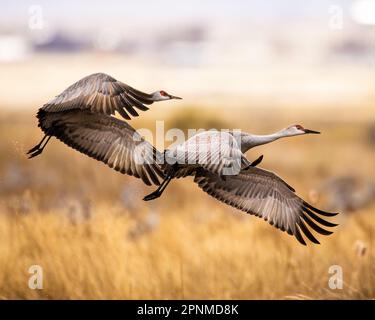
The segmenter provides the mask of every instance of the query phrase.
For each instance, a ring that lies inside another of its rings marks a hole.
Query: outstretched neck
[[[257,135],[245,133],[242,134],[241,139],[241,151],[244,153],[253,147],[269,143],[286,136],[281,132],[283,131],[278,131],[278,132],[267,135]]]

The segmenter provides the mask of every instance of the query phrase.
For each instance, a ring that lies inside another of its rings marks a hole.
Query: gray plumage
[[[163,179],[164,175],[156,160],[163,156],[150,144],[146,141],[126,122],[107,115],[93,113],[87,110],[73,110],[62,112],[54,112],[50,113],[41,109],[38,113],[39,125],[46,135],[52,135],[69,146],[89,156],[106,164],[117,171],[139,178],[147,185],[153,184],[160,185],[159,177]]]
[[[318,214],[325,216],[334,216],[335,214],[322,211],[311,206],[296,195],[291,187],[275,174],[271,172],[255,167],[249,167],[237,175],[227,176],[224,180],[217,176],[207,171],[198,170],[195,175],[195,181],[201,189],[216,199],[240,210],[264,219],[277,228],[291,235],[294,235],[301,244],[305,245],[306,243],[301,234],[301,232],[313,243],[320,244],[316,238],[310,231],[307,226],[319,233],[325,235],[331,234],[332,232],[324,229],[316,223],[319,223],[327,227],[333,227],[337,225],[320,218]]]
[[[254,135],[246,133],[207,131],[196,135],[182,143],[171,147],[161,153],[145,140],[126,122],[111,116],[117,112],[127,119],[138,114],[134,108],[145,111],[152,102],[179,98],[160,91],[148,94],[139,91],[104,74],[94,74],[78,81],[42,107],[37,114],[39,125],[46,135],[41,142],[28,152],[33,157],[41,153],[51,137],[55,137],[71,147],[91,157],[104,163],[118,171],[141,179],[147,185],[159,185],[158,189],[143,199],[150,200],[159,197],[173,178],[192,176],[201,189],[216,199],[245,212],[262,218],[277,228],[295,236],[300,243],[306,244],[303,235],[315,243],[319,243],[309,228],[320,234],[327,235],[332,233],[321,226],[332,227],[336,225],[320,217],[330,217],[336,215],[315,208],[301,199],[294,193],[294,189],[272,172],[255,167],[261,160],[262,156],[252,163],[246,158],[245,153],[251,148],[274,141],[280,138],[318,132],[294,125],[270,135]],[[164,179],[160,185],[160,178]]]
[[[291,136],[293,131],[287,128],[278,133],[266,136],[259,136],[243,133],[236,135],[232,132],[207,131],[196,135],[184,142],[165,150],[166,160],[171,164],[175,164],[174,179],[189,176],[194,176],[194,180],[203,191],[218,200],[240,210],[264,219],[275,227],[292,235],[302,244],[306,244],[302,234],[314,243],[320,244],[308,227],[320,234],[327,235],[333,233],[319,226],[332,227],[337,225],[323,219],[319,215],[329,217],[337,214],[323,211],[312,206],[297,196],[294,189],[274,173],[263,169],[251,166],[244,153],[257,145],[264,144],[266,140],[275,140],[283,136]]]
[[[154,102],[180,98],[169,94],[164,91],[157,91],[151,94],[144,93],[125,84],[104,73],[97,73],[85,77],[75,83],[40,108],[37,114],[39,126],[46,135],[41,142],[28,152],[31,158],[40,154],[52,136],[60,140],[69,146],[97,160],[101,161],[120,172],[140,178],[147,185],[160,185],[159,177],[164,177],[161,167],[157,164],[156,158],[163,156],[154,147],[147,142],[127,123],[111,116],[117,112],[124,118],[129,120],[131,116],[139,116],[135,108],[144,111],[148,110],[145,104],[149,105]]]
[[[183,177],[190,174],[191,169],[201,167],[214,174],[221,175],[236,174],[243,168],[251,164],[241,150],[241,140],[236,138],[231,132],[223,132],[215,130],[210,130],[195,135],[189,139],[182,143],[169,148],[165,152],[166,162],[170,164],[176,163],[180,165],[175,177]]]
[[[122,117],[128,120],[139,115],[136,109],[143,111],[150,109],[144,105],[149,105],[156,101],[166,100],[168,99],[156,99],[155,94],[148,94],[140,91],[124,83],[123,83],[108,75],[103,73],[96,73],[85,77],[70,86],[61,93],[44,105],[42,109],[47,112],[57,112],[66,111],[74,109],[89,110],[92,112],[113,115],[117,111]],[[180,98],[168,95],[171,98]]]

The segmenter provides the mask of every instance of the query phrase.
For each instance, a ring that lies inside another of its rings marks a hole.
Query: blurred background
[[[137,87],[151,90],[161,86],[179,92],[190,103],[228,104],[232,106],[245,105],[257,98],[257,104],[279,106],[308,104],[315,107],[322,106],[355,105],[369,98],[373,95],[374,38],[375,10],[372,1],[337,1],[321,0],[302,3],[292,0],[282,1],[240,1],[235,4],[225,1],[193,1],[182,4],[167,0],[155,2],[147,1],[67,1],[62,4],[49,1],[6,1],[2,2],[0,26],[1,104],[14,108],[29,108],[33,105],[39,105],[58,93],[68,84],[93,71],[107,72]],[[18,94],[21,86],[23,95]]]
[[[375,254],[374,250],[375,204],[375,0],[260,1],[200,1],[178,2],[170,0],[148,1],[18,1],[2,0],[0,16],[0,298],[160,298],[240,298],[302,298],[375,298]],[[130,121],[134,127],[155,130],[155,120],[165,120],[165,130],[171,128],[240,129],[254,133],[270,133],[294,123],[323,132],[321,136],[291,138],[250,152],[247,157],[254,159],[264,153],[262,166],[277,173],[295,187],[298,194],[320,208],[341,212],[336,220],[340,225],[333,236],[320,238],[322,245],[303,248],[292,238],[263,222],[217,202],[199,190],[190,179],[173,182],[162,199],[146,204],[140,200],[151,190],[134,178],[124,176],[56,141],[51,142],[43,155],[32,160],[26,160],[25,152],[42,138],[35,116],[37,109],[80,78],[95,72],[104,72],[142,91],[151,92],[162,89],[185,100],[155,105],[138,119]],[[42,265],[45,275],[44,290],[32,290],[27,286],[29,265]],[[328,288],[330,265],[342,265],[345,285],[341,291]]]

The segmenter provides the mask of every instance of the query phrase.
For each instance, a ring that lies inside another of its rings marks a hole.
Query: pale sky
[[[82,30],[101,28],[106,26],[133,25],[143,26],[145,28],[164,26],[172,24],[182,24],[195,23],[203,21],[212,21],[216,23],[228,24],[238,21],[269,22],[275,22],[297,20],[312,20],[327,19],[329,7],[333,5],[340,5],[345,10],[352,0],[308,0],[304,1],[298,0],[251,0],[224,1],[216,0],[193,0],[185,1],[165,0],[151,1],[153,0],[121,1],[112,0],[78,1],[71,0],[61,1],[33,0],[1,0],[0,25],[3,29],[14,27],[21,28],[27,26],[28,14],[29,7],[33,5],[41,5],[44,17],[52,28]]]

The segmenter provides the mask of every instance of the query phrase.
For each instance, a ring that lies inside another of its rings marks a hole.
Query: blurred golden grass
[[[190,180],[174,181],[161,199],[150,203],[141,202],[143,195],[151,191],[134,178],[124,176],[54,140],[41,156],[29,161],[24,154],[41,136],[34,117],[28,113],[4,113],[0,115],[0,265],[0,298],[73,299],[134,299],[138,298],[179,299],[282,299],[289,298],[320,299],[375,298],[375,254],[374,249],[375,209],[373,205],[345,217],[345,212],[336,219],[340,224],[332,237],[319,237],[322,245],[303,247],[293,238],[273,228],[263,221],[216,202],[197,188]],[[232,111],[211,109],[202,116],[198,107],[190,109],[191,117],[182,117],[177,113],[168,113],[167,128],[178,122],[184,128],[189,125],[182,120],[194,119],[194,126],[206,128],[211,125],[210,116],[219,124],[235,123],[235,127],[259,133],[273,131],[295,122],[323,132],[319,137],[297,137],[249,152],[249,159],[265,154],[263,167],[275,171],[293,185],[304,199],[308,191],[329,177],[350,173],[369,179],[374,176],[374,150],[365,140],[367,126],[373,122],[373,117],[351,118],[346,114],[325,114],[324,118],[309,110],[292,113],[269,109],[258,112],[251,110]],[[28,289],[28,267],[36,264],[42,266],[44,273],[44,290]],[[344,290],[331,290],[328,286],[330,265],[341,265],[344,273]],[[136,127],[150,127],[155,114],[151,109],[143,118],[131,123]],[[363,256],[356,251],[356,241],[361,241],[367,249]],[[266,119],[269,112],[273,113],[272,119]]]
[[[373,231],[375,224],[371,211],[360,216],[352,217],[342,225],[335,236],[323,240],[323,245],[305,248],[301,246],[293,239],[250,217],[238,218],[222,210],[204,204],[199,213],[189,207],[175,212],[162,212],[160,219],[160,225],[148,233],[132,240],[128,233],[138,222],[118,209],[113,209],[108,206],[98,206],[91,218],[77,224],[58,212],[32,212],[27,215],[1,216],[0,252],[1,298],[91,299],[181,299],[185,298],[206,299],[258,299],[298,297],[342,299],[347,298],[375,298],[375,281],[374,252],[370,251],[364,256],[356,256],[354,244],[357,239],[361,239],[372,249],[374,245]],[[44,272],[44,290],[30,290],[27,285],[29,275],[27,271],[30,265],[42,265]],[[344,290],[330,290],[328,286],[328,267],[339,264],[344,270]]]

